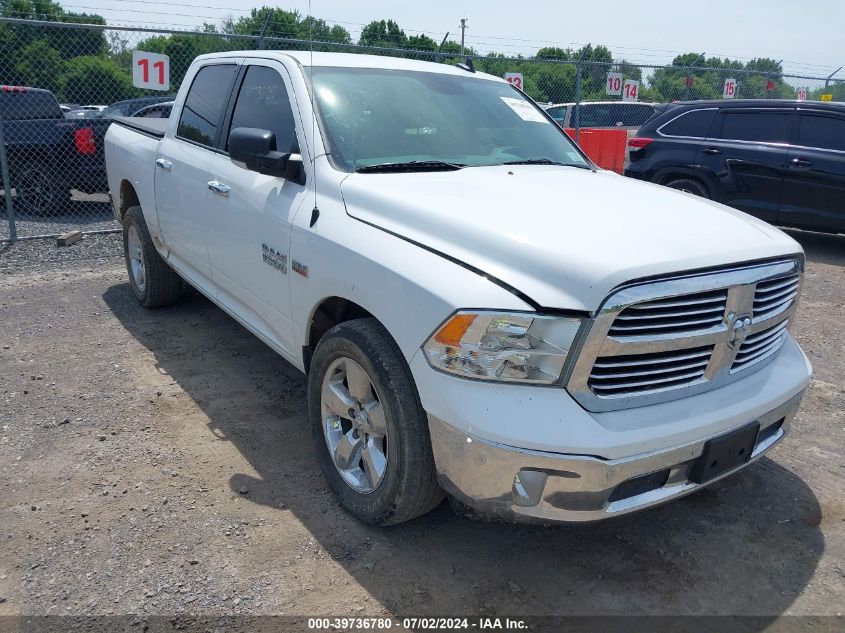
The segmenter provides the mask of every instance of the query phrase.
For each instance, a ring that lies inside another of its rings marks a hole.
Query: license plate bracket
[[[691,482],[698,483],[704,483],[713,479],[725,472],[747,463],[752,454],[760,427],[760,423],[755,421],[738,429],[712,439],[705,443],[702,454],[693,464],[688,477]]]

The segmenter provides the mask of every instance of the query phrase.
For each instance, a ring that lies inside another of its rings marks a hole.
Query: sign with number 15
[[[168,91],[170,87],[170,76],[169,57],[165,55],[134,50],[133,55],[132,67],[133,87],[164,91]]]

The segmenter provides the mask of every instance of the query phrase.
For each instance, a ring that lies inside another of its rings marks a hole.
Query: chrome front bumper
[[[785,436],[802,399],[803,391],[757,420],[760,424],[757,442],[748,462],[701,484],[689,480],[690,469],[703,450],[708,438],[690,444],[616,460],[606,460],[592,456],[560,454],[514,448],[482,440],[463,433],[446,423],[429,415],[432,444],[441,486],[450,494],[482,515],[493,518],[564,523],[595,521],[649,507],[690,493],[739,470],[761,456]]]

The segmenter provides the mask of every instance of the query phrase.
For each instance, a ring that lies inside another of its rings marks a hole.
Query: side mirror
[[[244,164],[247,169],[266,175],[280,177],[304,185],[304,171],[302,167],[302,157],[298,154],[283,153],[276,150],[276,138],[273,131],[255,128],[239,127],[231,131],[229,137],[229,156],[232,161]]]

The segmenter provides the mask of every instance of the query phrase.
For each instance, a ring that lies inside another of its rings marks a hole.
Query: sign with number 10
[[[618,96],[622,95],[622,89],[623,77],[621,73],[614,73],[612,72],[607,74],[606,94],[610,96]]]
[[[133,50],[133,87],[164,91],[168,91],[170,87],[170,76],[169,57],[165,55]]]

